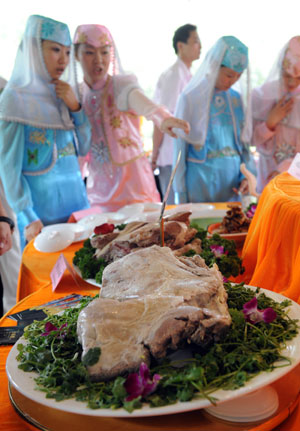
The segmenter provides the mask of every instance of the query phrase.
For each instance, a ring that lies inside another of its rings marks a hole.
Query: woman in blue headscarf
[[[0,98],[0,173],[8,202],[16,213],[23,247],[25,243],[38,234],[44,225],[67,221],[72,212],[89,207],[84,184],[81,177],[77,155],[85,155],[89,150],[91,134],[90,124],[80,105],[75,76],[75,63],[72,58],[70,63],[71,39],[67,25],[42,16],[32,15],[28,20],[25,32],[19,47],[12,75]]]
[[[189,135],[185,135],[181,131],[177,132],[179,138],[175,140],[174,165],[181,150],[181,157],[173,183],[176,203],[195,202],[221,202],[239,200],[238,191],[244,194],[248,192],[248,186],[247,181],[240,172],[240,164],[244,162],[251,168],[252,163],[248,145],[251,135],[251,119],[249,107],[250,94],[249,89],[249,76],[243,72],[247,70],[248,62],[248,48],[234,36],[224,36],[217,41],[207,54],[202,64],[180,97],[176,109],[176,117],[189,121],[191,128]],[[243,89],[243,75],[245,75],[246,81]]]

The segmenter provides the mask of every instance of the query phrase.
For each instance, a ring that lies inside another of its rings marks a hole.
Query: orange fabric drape
[[[68,248],[56,253],[43,253],[36,250],[32,240],[25,248],[23,253],[19,276],[17,292],[17,302],[21,300],[32,293],[49,284],[51,280],[50,275],[53,268],[61,253],[63,253],[70,265],[72,266],[72,262],[75,252],[76,251],[83,246],[83,241],[71,244]]]
[[[246,270],[243,276],[246,283],[280,293],[300,303],[300,181],[285,172],[275,177],[265,188],[260,198],[259,203],[245,242],[242,253],[243,264]]]

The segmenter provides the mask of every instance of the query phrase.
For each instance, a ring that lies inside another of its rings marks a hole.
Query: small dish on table
[[[243,232],[230,232],[232,233],[226,232],[222,232],[221,225],[223,224],[220,222],[218,223],[214,223],[208,226],[207,231],[208,229],[208,233],[207,237],[210,238],[213,234],[217,234],[221,236],[222,238],[235,241],[237,247],[242,247],[246,238],[247,234],[247,231]]]

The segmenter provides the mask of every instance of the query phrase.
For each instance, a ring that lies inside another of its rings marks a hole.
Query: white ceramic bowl
[[[121,213],[122,212],[109,212],[101,214],[106,217],[107,217],[107,221],[108,223],[119,224],[123,223],[124,221],[127,217],[126,215]]]
[[[79,220],[77,223],[84,226],[87,237],[89,237],[93,232],[95,227],[108,222],[107,217],[103,214],[95,213],[97,214],[91,214]]]
[[[49,253],[53,252],[57,252],[64,249],[70,245],[74,241],[75,237],[75,233],[70,229],[59,229],[57,230],[44,230],[35,238],[34,243],[35,248],[39,251]]]
[[[63,231],[67,230],[68,229],[75,233],[75,241],[79,241],[77,240],[83,235],[85,231],[85,227],[81,224],[75,223],[61,223],[59,224],[47,225],[42,228],[42,232]]]
[[[142,213],[144,209],[144,204],[142,203],[136,203],[134,204],[126,205],[119,210],[118,213],[125,215],[128,218]]]

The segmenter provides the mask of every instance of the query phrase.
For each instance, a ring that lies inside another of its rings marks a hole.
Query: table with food
[[[64,226],[49,227],[27,246],[24,253],[18,289],[19,303],[1,320],[2,342],[0,352],[3,418],[6,430],[93,430],[174,430],[299,430],[298,402],[300,382],[300,343],[299,324],[300,306],[290,299],[277,293],[241,282],[243,275],[242,248],[256,209],[255,202],[243,209],[239,203],[188,204],[167,208],[160,222],[160,205],[137,204],[125,207],[117,213],[91,213]],[[54,286],[51,274],[62,254],[68,264],[58,284]]]

